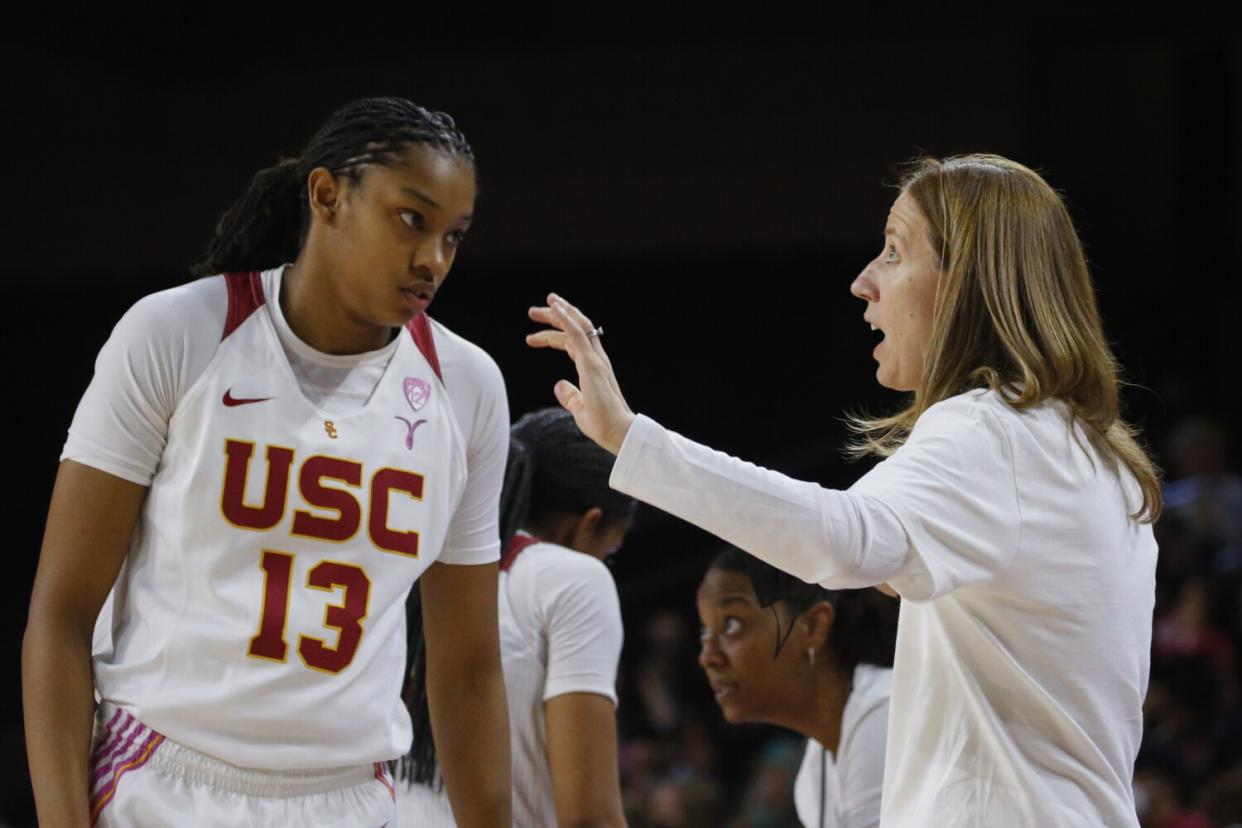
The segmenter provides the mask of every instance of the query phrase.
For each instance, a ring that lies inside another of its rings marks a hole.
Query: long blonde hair
[[[975,388],[992,388],[1018,411],[1051,399],[1060,399],[1083,426],[1088,439],[1106,461],[1123,464],[1136,478],[1142,493],[1142,505],[1131,517],[1150,523],[1160,514],[1162,502],[1158,471],[1137,440],[1137,431],[1120,417],[1119,367],[1105,338],[1091,278],[1082,247],[1062,199],[1034,170],[997,155],[973,154],[942,159],[922,158],[911,163],[901,183],[929,221],[931,249],[939,252],[941,272],[921,387],[901,411],[886,417],[851,416],[846,422],[858,435],[848,448],[851,454],[889,456],[904,443],[921,414],[937,402]]]

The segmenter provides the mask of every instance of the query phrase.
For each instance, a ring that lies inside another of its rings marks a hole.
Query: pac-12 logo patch
[[[430,399],[432,390],[431,384],[421,378],[407,377],[404,380],[404,395],[413,412],[417,412],[423,408]]]
[[[420,378],[412,377],[405,377],[403,384],[403,389],[406,400],[413,412],[417,413],[429,402],[433,388],[430,383]],[[405,443],[407,449],[412,450],[415,432],[422,425],[426,423],[427,419],[419,419],[413,422],[399,415],[395,417],[405,424],[407,428]]]

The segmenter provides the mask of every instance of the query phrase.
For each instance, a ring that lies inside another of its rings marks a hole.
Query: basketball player
[[[879,824],[884,760],[898,603],[873,591],[829,591],[798,580],[733,547],[715,557],[699,587],[696,601],[701,624],[700,662],[727,722],[763,722],[787,727],[808,738],[804,758],[795,781],[794,800],[799,819],[806,828],[873,828]]]
[[[1131,782],[1148,676],[1156,549],[1150,525],[1161,507],[1157,473],[1119,412],[1118,369],[1103,332],[1083,249],[1060,196],[1029,168],[997,156],[974,155],[913,164],[889,213],[882,250],[852,283],[852,293],[867,303],[864,321],[884,335],[874,351],[880,384],[910,394],[904,408],[888,418],[855,421],[861,450],[887,457],[847,491],[828,490],[755,467],[678,436],[628,409],[592,323],[555,294],[530,316],[553,327],[529,336],[530,345],[566,349],[576,365],[580,385],[560,381],[555,391],[584,432],[618,455],[611,485],[702,527],[803,580],[836,589],[888,584],[902,596],[884,777],[882,823],[886,826],[1137,826]]]
[[[496,623],[497,503],[506,456],[507,401],[498,368],[482,351],[425,316],[447,275],[474,213],[475,173],[472,151],[449,117],[392,97],[351,102],[329,118],[298,157],[261,172],[222,220],[198,274],[218,274],[141,299],[121,320],[101,352],[69,433],[52,498],[24,644],[24,700],[31,771],[41,825],[203,825],[382,826],[393,822],[395,791],[385,763],[407,751],[412,728],[400,696],[405,596],[416,578],[423,583],[429,690],[448,790],[464,825],[493,826],[510,822],[507,723]],[[92,625],[115,583],[92,668],[102,703],[91,757]]]
[[[614,458],[584,436],[566,411],[554,408],[528,413],[514,425],[501,510],[507,538],[502,558],[499,593],[502,659],[511,717],[515,824],[527,828],[542,826],[624,826],[619,784],[615,683],[623,636],[617,589],[603,560],[619,548],[630,525],[636,502],[607,486]],[[436,744],[419,725],[427,714],[416,662],[413,714],[416,738],[413,750],[401,767],[398,794],[399,825],[439,828],[456,824],[436,777]],[[411,634],[412,648],[420,636]]]

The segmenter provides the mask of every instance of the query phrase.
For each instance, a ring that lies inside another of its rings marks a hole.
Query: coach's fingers
[[[555,314],[559,309],[568,323],[562,329],[569,333],[571,328],[577,329],[585,338],[597,340],[594,344],[598,344],[598,337],[588,337],[587,335],[595,330],[596,326],[580,309],[557,294],[551,293],[548,297],[549,305]]]
[[[571,317],[563,303],[558,300],[551,304],[551,318],[564,337],[565,351],[573,361],[580,377],[584,379],[588,375],[596,375],[603,371],[607,371],[607,366],[598,358],[599,354],[598,350],[592,346],[592,338],[588,337],[578,321]]]
[[[557,328],[564,325],[564,317],[556,317],[551,307],[530,307],[527,315],[533,320],[551,326],[551,329],[539,331],[526,335],[525,341],[528,346],[536,348],[552,348],[569,353],[569,334]],[[611,377],[612,365],[601,340],[598,336],[586,337],[590,344],[590,351],[596,354],[607,368]],[[615,377],[611,384],[615,385]]]
[[[617,453],[635,416],[626,403],[608,357],[590,319],[574,306],[554,293],[547,296],[548,306],[530,308],[527,313],[532,320],[547,325],[548,329],[527,335],[526,340],[531,347],[547,347],[564,351],[573,362],[577,375],[577,385],[564,379],[554,386],[554,392],[561,405],[573,415],[576,423],[583,433],[613,453]]]
[[[555,293],[549,293],[547,299],[549,306],[554,307],[559,305],[573,321],[581,327],[584,332],[591,329],[595,326],[586,316],[582,311],[563,297]]]
[[[567,350],[582,375],[590,373],[594,379],[599,380],[620,398],[622,393],[600,335],[588,336],[595,329],[592,321],[574,305],[555,293],[549,295],[549,318],[566,333],[567,341],[573,343]]]
[[[592,328],[584,316],[571,305],[553,295],[550,299],[551,317],[555,326],[569,335],[571,339],[576,340],[580,336],[585,342],[588,333]]]
[[[546,330],[526,335],[526,342],[529,346],[537,348],[551,348],[563,351],[567,351],[568,347],[566,334],[557,330]]]
[[[571,343],[572,335],[579,330],[578,323],[565,314],[563,308],[558,310],[555,302],[548,306],[536,306],[528,309],[528,315],[532,320],[549,326],[551,330],[545,330],[527,335],[526,340],[531,347],[549,347],[568,352],[572,359],[577,357]],[[584,353],[588,353],[593,350],[588,342],[583,344],[585,348]]]
[[[573,335],[580,332],[578,324],[567,316],[563,309],[555,304],[550,306],[528,308],[528,316],[533,320],[547,325],[551,328],[526,335],[526,341],[529,346],[539,348],[552,348],[563,351],[576,361],[578,354],[584,354],[593,352],[587,337],[583,334],[580,338]]]
[[[528,315],[530,319],[536,322],[549,325],[553,324],[551,318],[551,311],[550,307],[544,306],[533,306],[528,309]]]
[[[534,321],[551,326],[568,333],[577,330],[588,336],[595,328],[594,324],[581,310],[557,294],[548,294],[548,306],[537,306],[528,308],[528,317]],[[590,339],[598,337],[586,336]]]

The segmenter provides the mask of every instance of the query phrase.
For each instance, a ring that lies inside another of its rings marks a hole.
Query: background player
[[[1150,525],[1162,505],[1157,473],[1119,412],[1118,366],[1106,342],[1083,249],[1061,197],[1035,172],[997,155],[973,155],[913,164],[889,213],[882,250],[850,286],[868,304],[863,320],[884,334],[875,351],[879,383],[910,394],[906,407],[891,417],[857,421],[859,450],[887,457],[847,491],[828,490],[747,464],[667,431],[627,407],[591,320],[555,294],[530,317],[554,327],[528,336],[530,345],[568,350],[580,383],[559,382],[555,392],[586,434],[619,454],[611,485],[688,520],[806,581],[837,589],[889,584],[902,596],[883,793],[884,825],[1137,825],[1131,781],[1148,678],[1156,548]]]
[[[879,822],[898,603],[871,590],[829,591],[792,577],[733,547],[716,556],[698,588],[696,603],[702,628],[699,660],[727,722],[765,722],[789,728],[807,737],[805,755],[795,781],[794,798],[798,817],[806,828],[874,828]]]
[[[602,561],[619,548],[632,520],[635,501],[607,487],[614,458],[581,433],[570,415],[561,409],[545,409],[524,415],[513,427],[510,459],[502,501],[502,517],[506,539],[499,578],[501,645],[512,732],[515,825],[524,826],[624,826],[619,784],[615,683],[623,636],[618,594],[610,572]],[[416,652],[412,712],[417,732],[413,750],[401,769],[398,797],[400,824],[430,828],[454,824],[436,777],[436,745],[419,725],[426,717]],[[417,629],[411,635],[412,648],[419,637]]]
[[[98,357],[95,376],[75,415],[53,493],[24,644],[24,692],[29,758],[42,825],[158,824],[375,825],[392,821],[394,795],[384,762],[406,752],[412,731],[400,692],[407,590],[421,576],[427,637],[428,691],[448,787],[464,824],[493,826],[509,822],[508,740],[496,625],[497,502],[506,455],[507,406],[501,376],[488,356],[423,314],[447,275],[475,210],[473,152],[450,118],[397,98],[356,100],[331,116],[298,157],[261,172],[222,220],[198,274],[223,273],[144,298],[124,316]],[[101,733],[91,762],[91,630],[112,584],[116,584],[93,670],[102,700]]]

